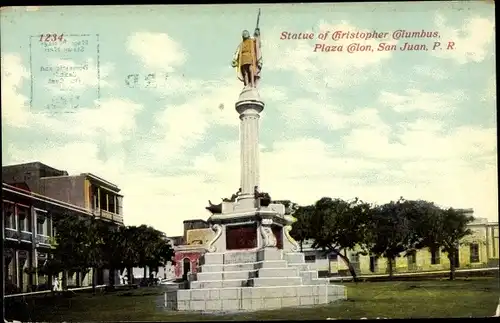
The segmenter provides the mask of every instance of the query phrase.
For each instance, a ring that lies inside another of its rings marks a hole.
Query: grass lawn
[[[97,295],[81,294],[68,298],[35,298],[27,301],[33,321],[172,321],[217,320],[302,319],[350,318],[354,319],[384,317],[388,318],[457,317],[488,317],[494,314],[499,300],[500,292],[498,278],[475,278],[468,280],[460,279],[455,281],[439,280],[379,282],[343,283],[347,288],[348,300],[307,308],[291,308],[238,314],[214,315],[165,311],[158,307],[162,293],[161,287],[153,288],[142,288],[131,291]]]

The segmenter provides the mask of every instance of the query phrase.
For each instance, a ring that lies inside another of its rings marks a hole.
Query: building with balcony
[[[38,162],[7,166],[2,166],[2,208],[4,239],[4,257],[5,261],[4,276],[7,291],[18,292],[39,289],[41,285],[50,286],[52,277],[46,277],[36,272],[51,255],[57,228],[54,224],[54,220],[59,216],[95,217],[107,221],[114,226],[123,225],[123,196],[119,194],[120,190],[117,186],[99,177],[89,173],[71,176],[65,171],[58,170]],[[75,272],[64,275],[67,285],[85,286],[91,285],[92,273]],[[109,273],[105,270],[98,270],[96,275],[97,283],[101,284],[109,280]],[[118,281],[118,273],[115,273],[115,280]]]
[[[83,208],[89,211],[94,215],[99,218],[119,224],[123,224],[123,195],[119,194],[120,190],[116,185],[105,180],[91,173],[84,173],[77,175],[69,175],[66,171],[58,170],[39,162],[21,164],[2,167],[2,181],[10,185],[22,187],[32,192]]]
[[[91,213],[84,209],[40,195],[2,182],[2,209],[4,240],[4,261],[5,267],[3,271],[6,291],[11,293],[27,291],[37,289],[41,286],[49,287],[51,283],[51,278],[32,271],[42,266],[51,255],[51,251],[54,246],[55,227],[52,219],[58,215],[83,216],[91,216]]]

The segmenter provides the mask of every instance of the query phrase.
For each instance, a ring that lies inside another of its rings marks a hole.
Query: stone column
[[[238,200],[239,209],[250,209],[256,207],[254,195],[255,187],[259,185],[259,122],[260,114],[264,108],[264,104],[260,99],[257,89],[253,88],[245,88],[240,95],[239,99],[236,103],[235,107],[240,116],[240,156],[241,180],[240,185],[242,190]]]
[[[487,224],[486,226],[486,250],[487,258],[489,261],[490,255],[490,241],[489,236],[490,226],[489,228]]]
[[[30,205],[31,222],[32,242],[32,248],[31,253],[32,255],[30,263],[30,269],[35,268],[36,268],[36,272],[31,274],[30,275],[30,280],[32,280],[31,285],[35,285],[38,286],[38,259],[37,246],[38,224],[38,220],[37,213],[34,207]]]

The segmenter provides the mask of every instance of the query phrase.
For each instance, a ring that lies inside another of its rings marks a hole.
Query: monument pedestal
[[[235,107],[241,118],[240,134],[241,152],[241,188],[234,201],[223,201],[217,213],[212,214],[208,221],[214,231],[214,237],[208,244],[195,280],[190,282],[189,289],[166,292],[166,307],[171,310],[202,311],[237,311],[271,309],[293,306],[325,304],[335,300],[346,298],[344,286],[330,285],[328,279],[319,279],[317,271],[311,270],[305,262],[304,254],[299,252],[299,245],[289,234],[295,218],[286,214],[284,205],[270,203],[270,196],[259,192],[258,125],[259,113],[265,108],[255,88],[244,88]]]

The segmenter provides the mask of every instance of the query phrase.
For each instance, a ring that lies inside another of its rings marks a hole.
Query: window
[[[308,263],[314,263],[316,260],[316,256],[314,255],[306,255],[305,258],[305,262]]]
[[[109,210],[107,210],[113,213],[115,213],[118,211],[116,210],[115,209],[115,196],[113,195],[109,195],[108,198],[109,206]]]
[[[16,206],[17,210],[19,228],[21,231],[25,231],[29,232],[31,228],[30,225],[29,208],[28,208],[24,206],[18,205]]]
[[[46,225],[47,219],[46,221],[46,216],[43,212],[37,211],[36,210],[37,224],[37,234],[43,235],[47,235]]]
[[[431,257],[431,263],[432,265],[436,265],[440,264],[440,252],[439,248],[432,248],[430,249]]]
[[[475,243],[474,243],[470,245],[470,261],[471,263],[475,263],[480,262],[479,251],[479,244]]]
[[[316,258],[317,259],[327,259],[327,255],[325,253],[321,252]]]
[[[378,269],[378,257],[376,256],[370,256],[370,271],[372,272],[376,272]]]
[[[407,258],[408,268],[412,270],[414,270],[416,265],[416,252],[414,249],[407,254]]]
[[[92,185],[90,190],[90,194],[92,209],[97,209],[99,205],[99,192],[97,187],[93,185]]]
[[[14,213],[14,204],[10,203],[5,203],[4,201],[3,205],[3,209],[4,221],[5,228],[16,229],[16,223]]]
[[[454,255],[455,253],[454,263],[456,268],[460,268],[460,252],[458,246],[456,249],[455,247]]]

